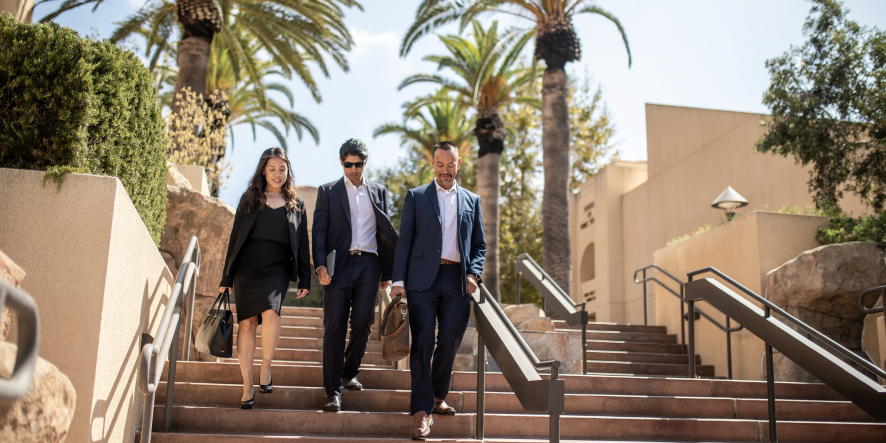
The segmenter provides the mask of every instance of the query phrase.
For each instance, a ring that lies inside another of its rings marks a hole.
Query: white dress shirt
[[[376,235],[377,233],[377,223],[367,187],[364,179],[359,187],[355,186],[347,177],[344,177],[350,210],[352,241],[348,251],[362,251],[377,254],[378,250]]]
[[[445,259],[457,262],[461,261],[460,254],[458,248],[458,226],[457,183],[454,183],[452,187],[448,190],[442,187],[435,179],[435,184],[437,192],[437,198],[440,212],[442,239],[441,259]],[[404,281],[396,281],[391,286],[404,286]]]
[[[436,180],[434,181],[437,191],[437,198],[441,217],[442,243],[441,258],[457,262],[461,262],[458,246],[458,233],[457,222],[458,218],[457,195],[458,184],[453,182],[453,186],[448,190],[442,187]]]

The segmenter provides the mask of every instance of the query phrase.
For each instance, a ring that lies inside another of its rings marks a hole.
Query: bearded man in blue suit
[[[457,412],[443,401],[449,392],[453,363],[467,326],[470,313],[470,295],[476,291],[485,261],[486,248],[479,196],[458,186],[455,179],[461,160],[456,146],[448,141],[437,143],[433,150],[434,182],[408,191],[401,216],[401,224],[394,262],[392,296],[406,295],[409,312],[409,324],[413,337],[410,355],[412,386],[410,413],[414,416],[413,439],[422,439],[428,436],[433,423],[432,414],[452,415]],[[435,341],[435,326],[438,330]]]

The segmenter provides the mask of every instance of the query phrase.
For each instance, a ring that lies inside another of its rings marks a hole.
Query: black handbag
[[[232,312],[229,308],[229,291],[225,290],[222,294],[221,292],[198,330],[195,341],[196,351],[209,354],[218,357],[231,357],[233,353],[233,316]]]

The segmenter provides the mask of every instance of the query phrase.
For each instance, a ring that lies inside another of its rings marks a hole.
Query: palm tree
[[[581,55],[580,43],[572,24],[572,18],[577,14],[588,13],[602,16],[616,25],[627,49],[629,67],[631,63],[630,50],[625,32],[619,20],[609,12],[585,0],[423,0],[417,9],[415,21],[407,32],[401,45],[401,56],[405,56],[418,39],[440,26],[456,21],[460,21],[460,28],[464,29],[477,17],[486,13],[503,14],[527,21],[535,29],[535,57],[546,64],[542,82],[542,110],[544,182],[543,201],[543,262],[547,271],[561,287],[570,290],[572,269],[568,211],[569,161],[569,145],[568,80],[564,68],[566,63],[579,60]]]
[[[373,137],[386,134],[399,134],[403,145],[414,145],[422,151],[429,165],[432,161],[434,146],[441,141],[449,141],[459,148],[459,155],[464,158],[470,151],[471,144],[474,140],[472,120],[467,116],[469,108],[443,88],[435,93],[404,104],[404,122],[400,124],[394,123],[383,124],[374,130]],[[417,123],[418,127],[409,126],[411,122]]]
[[[514,90],[533,81],[533,72],[528,68],[515,67],[521,53],[531,37],[530,33],[523,31],[513,31],[499,37],[496,21],[486,31],[478,21],[472,21],[473,41],[453,34],[439,37],[450,53],[444,56],[434,55],[426,56],[424,60],[437,63],[439,71],[447,67],[460,78],[456,81],[434,74],[420,74],[409,77],[402,82],[400,89],[415,83],[428,82],[438,84],[457,93],[459,99],[468,106],[475,108],[477,114],[474,132],[479,146],[477,169],[477,190],[480,195],[487,243],[486,264],[482,278],[492,295],[500,301],[499,265],[500,189],[500,175],[501,155],[504,149],[506,131],[499,113],[502,108],[515,101],[540,108],[540,100],[533,97],[515,97]]]
[[[298,77],[310,90],[315,100],[321,101],[318,87],[307,65],[314,62],[324,76],[330,76],[325,54],[346,73],[349,69],[345,54],[354,44],[344,21],[344,9],[354,7],[362,10],[362,6],[355,0],[315,0],[309,1],[261,0],[150,0],[139,11],[121,24],[109,40],[117,42],[137,33],[145,35],[147,40],[146,54],[150,57],[150,68],[155,66],[161,54],[168,50],[176,35],[181,37],[177,50],[178,74],[175,90],[176,94],[187,86],[197,93],[207,95],[206,81],[215,35],[223,40],[237,80],[244,74],[254,82],[260,82],[259,59],[246,51],[247,37],[257,41],[264,55],[287,76]],[[65,0],[58,10],[45,17],[42,21],[51,20],[63,12],[93,2],[96,8],[105,0]],[[242,32],[233,32],[232,26],[235,22],[242,27]]]

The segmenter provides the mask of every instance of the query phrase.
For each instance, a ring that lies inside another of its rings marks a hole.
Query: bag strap
[[[230,291],[229,289],[225,289],[224,293],[222,294],[224,297],[224,309],[226,310],[230,310],[229,301]],[[221,303],[219,307],[220,309],[221,307]]]
[[[384,339],[389,339],[397,337],[405,328],[408,322],[404,321],[400,324],[400,325],[395,331],[388,335],[382,335],[380,336]]]

